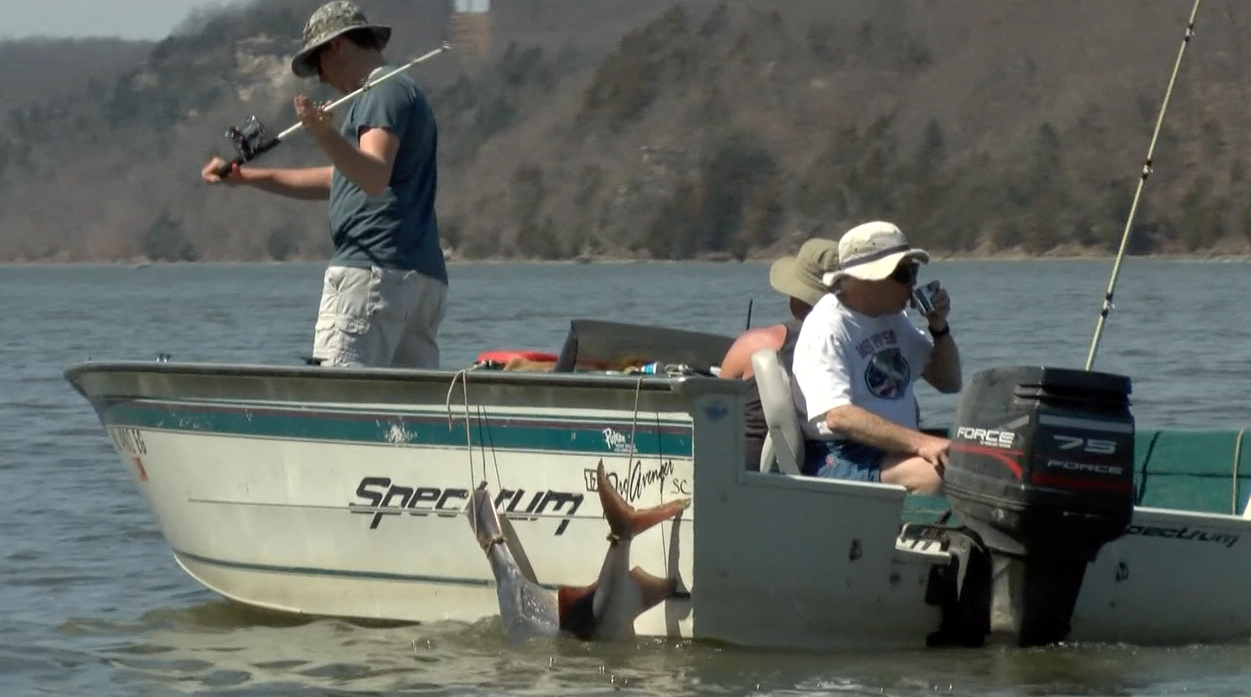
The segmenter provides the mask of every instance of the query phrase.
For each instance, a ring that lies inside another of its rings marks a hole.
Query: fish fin
[[[594,615],[594,603],[595,595],[599,582],[584,587],[560,586],[557,591],[557,600],[559,624],[560,628],[583,640],[591,640],[598,622]]]
[[[597,469],[597,486],[602,508],[610,526],[611,537],[620,540],[628,540],[661,522],[674,518],[691,504],[689,498],[680,499],[640,511],[636,510],[622,498],[620,494],[607,478],[603,462],[600,460]]]
[[[510,521],[506,515],[497,515],[504,538],[504,543],[512,554],[522,575],[533,583],[538,584],[534,569]]]
[[[645,611],[666,600],[673,595],[677,587],[677,579],[656,577],[648,573],[638,566],[630,570],[630,575],[639,588],[642,601],[642,610]]]

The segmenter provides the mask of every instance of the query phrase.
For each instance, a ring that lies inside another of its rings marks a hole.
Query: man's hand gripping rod
[[[233,142],[238,156],[221,167],[215,173],[221,177],[227,176],[235,166],[248,162],[271,150],[288,137],[303,128],[303,123],[298,122],[275,136],[269,136],[260,121],[252,114],[242,127],[230,127],[225,136]],[[416,58],[392,71],[367,82],[358,89],[323,107],[324,111],[331,112],[377,85],[411,68],[451,49],[450,42],[444,42],[440,47]]]

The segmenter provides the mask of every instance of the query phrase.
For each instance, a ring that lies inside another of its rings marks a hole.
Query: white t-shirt
[[[834,294],[826,294],[803,321],[794,354],[792,392],[796,407],[804,418],[802,428],[807,439],[830,440],[841,436],[828,428],[823,415],[832,408],[853,404],[890,421],[913,429],[917,428],[916,404],[913,387],[928,363],[933,349],[933,340],[910,321],[904,312],[876,317],[867,316],[844,306]]]

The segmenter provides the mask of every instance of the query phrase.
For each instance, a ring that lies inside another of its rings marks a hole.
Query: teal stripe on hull
[[[466,426],[462,415],[454,415],[450,428],[447,417],[375,412],[329,411],[259,408],[164,402],[121,401],[98,405],[104,425],[229,436],[429,447],[466,447]],[[475,448],[603,455],[628,452],[627,447],[634,425],[627,421],[598,421],[487,415],[481,418],[470,412],[470,439]],[[641,414],[635,437],[639,456],[690,458],[692,454],[691,426],[676,424],[660,424]]]

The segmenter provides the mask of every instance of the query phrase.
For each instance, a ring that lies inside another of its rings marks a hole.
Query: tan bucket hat
[[[836,270],[838,263],[838,245],[832,240],[821,238],[815,238],[805,241],[795,256],[780,258],[771,265],[769,277],[770,285],[778,292],[789,297],[794,297],[813,307],[830,290],[822,281],[823,274]]]

